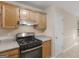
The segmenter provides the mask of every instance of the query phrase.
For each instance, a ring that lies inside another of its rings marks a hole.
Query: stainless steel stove
[[[22,37],[21,35],[21,37],[19,36],[16,37],[16,41],[17,41],[20,47],[21,57],[26,58],[41,58],[42,56],[42,48],[41,44],[42,46],[42,41],[34,37],[36,36],[33,35],[26,35]],[[31,33],[30,32],[30,34],[31,34]]]

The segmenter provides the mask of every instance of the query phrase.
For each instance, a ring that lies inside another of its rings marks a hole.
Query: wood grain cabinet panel
[[[36,29],[43,31],[46,29],[46,15],[42,13],[35,11],[33,11],[25,9],[21,9],[18,7],[10,4],[4,3],[3,2],[1,6],[1,2],[0,4],[0,11],[3,11],[0,13],[1,17],[0,15],[0,23],[1,21],[0,26],[1,24],[2,28],[17,28],[18,26],[19,21],[23,19],[24,20],[30,20],[34,21],[38,23],[38,27],[37,25]]]
[[[19,20],[19,8],[18,8],[15,6],[7,4],[3,4],[2,7],[2,27],[5,28],[16,28],[18,24],[17,23]]]
[[[46,15],[42,14],[40,14],[40,18],[39,25],[39,29],[43,31],[46,29]]]
[[[39,24],[35,27],[35,28],[40,31],[44,31],[46,28],[46,15],[42,13],[33,11],[30,11],[30,19],[28,19],[36,22]]]
[[[29,15],[29,10],[24,9],[20,9],[20,20],[28,20],[30,16]]]
[[[2,4],[0,2],[0,16],[1,14]]]
[[[39,24],[38,25],[36,28],[37,29],[41,31],[44,31],[46,28],[46,15],[39,12],[32,11],[23,9],[20,9],[20,20],[29,20],[34,21]]]
[[[12,57],[16,56],[14,57],[19,57],[20,52],[18,48],[16,49],[10,50],[2,52],[0,52],[0,55],[10,57],[14,56]]]
[[[1,28],[2,20],[2,4],[0,2],[0,26]]]
[[[38,13],[37,17],[38,16],[37,18],[38,22],[38,26],[35,28],[42,32],[46,30],[46,26],[47,22],[46,24],[47,19],[46,21],[46,15],[41,13]]]
[[[35,21],[36,17],[36,12],[32,11],[30,11],[30,15],[28,16],[30,16],[30,20],[31,20]]]
[[[30,11],[30,20],[34,21],[39,24],[39,13],[34,11]]]
[[[51,56],[51,40],[50,40],[43,42],[42,49],[42,54],[43,58],[47,58]]]
[[[19,58],[19,55],[12,55],[14,56],[10,56],[10,58]]]

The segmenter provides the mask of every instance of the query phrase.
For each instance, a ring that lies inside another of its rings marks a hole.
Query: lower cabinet
[[[19,58],[19,55],[12,55],[14,56],[10,56],[10,58]]]
[[[2,56],[8,58],[19,58],[20,52],[18,47],[17,49],[7,50],[9,51],[0,52],[0,56]]]
[[[0,59],[1,57],[2,56],[5,58],[19,58],[20,56],[20,52],[19,48],[15,48],[17,49],[13,49],[6,51],[0,52]],[[49,40],[42,43],[42,56],[43,58],[47,58],[51,57],[51,40]]]
[[[42,56],[43,58],[47,58],[51,57],[51,40],[50,40],[43,42],[42,47]]]

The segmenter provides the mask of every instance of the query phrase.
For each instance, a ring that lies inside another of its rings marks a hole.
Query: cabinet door
[[[2,20],[2,6],[0,2],[0,26],[1,28]]]
[[[1,52],[0,51],[0,55],[10,57],[19,57],[20,56],[20,52],[18,48],[10,50],[7,51]]]
[[[39,28],[42,30],[45,30],[46,28],[46,15],[42,14],[40,16]]]
[[[41,31],[44,31],[46,28],[46,15],[39,13],[38,18],[38,20],[37,18],[39,25],[38,23],[37,29]]]
[[[51,56],[51,40],[49,40],[44,42],[43,41],[42,53],[43,58],[47,58]]]
[[[34,11],[30,11],[30,19],[28,19],[34,21],[39,24],[39,13]]]
[[[34,14],[37,14],[33,11],[30,11],[30,20],[33,20],[34,22],[36,15]]]
[[[19,20],[19,8],[17,8],[17,7],[12,5],[4,4],[2,8],[3,8],[3,22],[2,27],[5,28],[16,28],[17,26],[17,24]]]
[[[28,20],[29,18],[29,10],[21,9],[20,10],[20,20]]]
[[[0,2],[0,16],[1,14],[1,6],[2,6]]]

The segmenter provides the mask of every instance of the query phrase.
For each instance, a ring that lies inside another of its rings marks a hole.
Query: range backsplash
[[[0,32],[0,37],[9,36],[14,36],[18,33],[23,32],[35,32],[37,34],[44,34],[35,29],[31,26],[20,26],[16,29],[2,29],[1,27]]]

